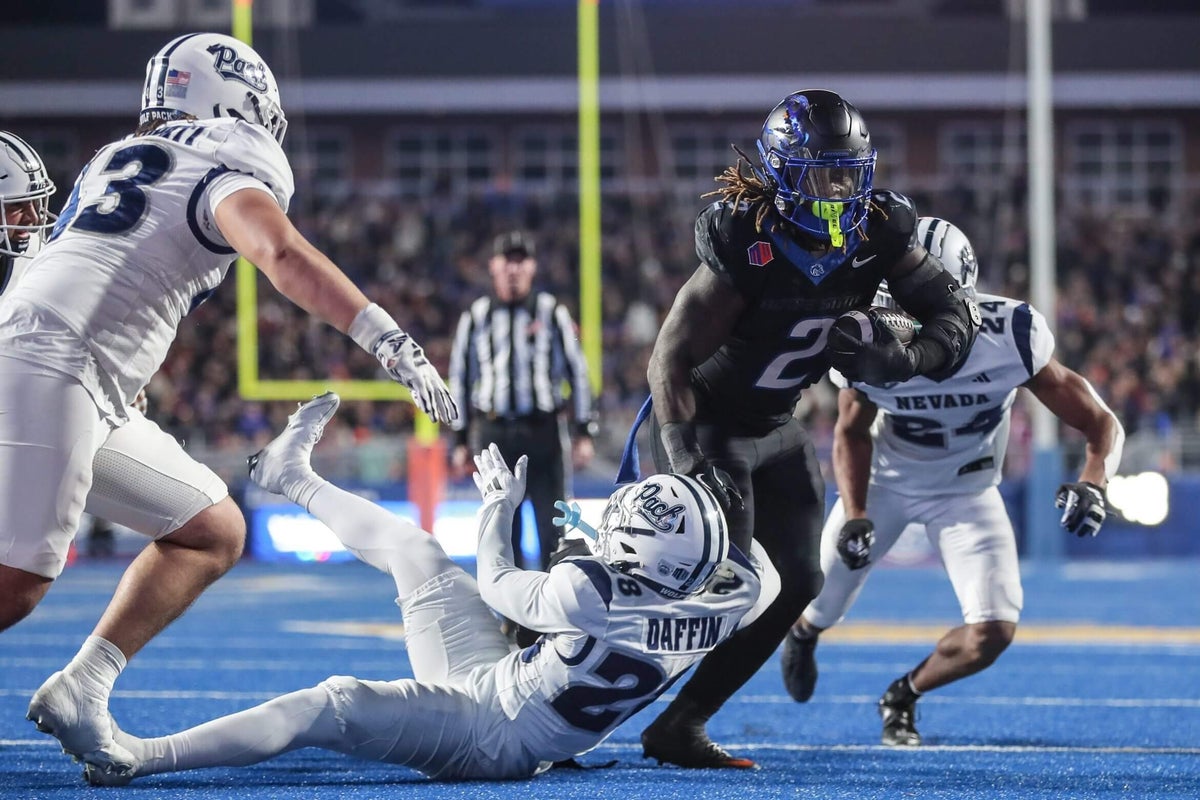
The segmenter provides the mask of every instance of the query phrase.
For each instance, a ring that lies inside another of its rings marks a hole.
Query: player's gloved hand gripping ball
[[[828,334],[825,350],[833,367],[849,380],[876,386],[905,381],[912,377],[917,370],[914,356],[906,347],[916,337],[916,321],[899,311],[873,305],[865,310],[852,310],[836,319]]]

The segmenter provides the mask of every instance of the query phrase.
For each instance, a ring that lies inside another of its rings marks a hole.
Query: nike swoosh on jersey
[[[856,258],[852,259],[852,268],[856,269],[862,266],[877,257],[877,254],[875,254],[862,259]]]

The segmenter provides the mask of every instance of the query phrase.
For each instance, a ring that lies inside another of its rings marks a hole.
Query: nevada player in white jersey
[[[786,637],[783,664],[785,686],[796,701],[807,701],[815,688],[817,634],[841,621],[863,588],[872,564],[886,554],[909,523],[920,523],[941,558],[961,606],[964,624],[944,634],[929,657],[892,683],[879,701],[884,745],[915,746],[922,742],[914,724],[916,700],[921,694],[982,670],[994,662],[1014,638],[1023,600],[1014,533],[998,489],[1009,430],[1010,413],[1018,387],[1025,387],[1061,420],[1084,434],[1087,440],[1086,459],[1077,482],[1063,485],[1058,492],[1063,527],[1079,536],[1097,533],[1105,518],[1105,486],[1118,467],[1124,439],[1123,427],[1085,379],[1053,358],[1054,338],[1041,314],[1023,301],[981,293],[976,298],[984,321],[969,357],[954,374],[939,382],[922,376],[883,388],[847,382],[839,375],[832,376],[841,389],[832,458],[840,496],[823,528],[821,552],[825,584]],[[919,221],[917,236],[972,293],[978,266],[967,236],[947,221],[926,216]]]
[[[0,131],[0,293],[4,292],[18,280],[30,260],[40,249],[56,217],[49,210],[48,203],[56,188],[47,173],[44,163],[34,148],[17,135],[7,131]]]
[[[293,190],[292,172],[280,145],[286,126],[275,78],[258,54],[241,42],[219,34],[191,34],[171,40],[148,64],[136,133],[100,149],[80,174],[49,239],[20,279],[0,300],[0,492],[0,631],[30,613],[60,573],[92,485],[115,501],[99,513],[154,539],[131,564],[106,612],[75,658],[36,692],[27,713],[40,729],[56,735],[66,752],[128,770],[130,757],[114,743],[107,710],[108,695],[125,662],[238,560],[244,543],[245,523],[221,479],[189,458],[180,445],[130,406],[162,362],[183,317],[214,291],[239,252],[257,265],[282,294],[375,354],[388,376],[408,386],[416,403],[436,420],[451,421],[458,413],[449,392],[418,346],[385,311],[370,302],[333,263],[302,237],[285,215]]]
[[[731,547],[724,514],[711,492],[688,476],[656,475],[617,490],[609,500],[597,531],[572,520],[594,536],[591,556],[567,558],[545,572],[517,568],[511,538],[513,513],[524,497],[527,458],[522,456],[511,473],[494,443],[476,458],[476,480],[484,501],[479,516],[478,581],[449,559],[432,536],[364,499],[337,488],[312,472],[308,456],[339,401],[329,392],[300,407],[284,432],[251,460],[251,479],[267,490],[283,494],[325,522],[353,554],[394,578],[404,618],[407,649],[414,677],[386,682],[335,675],[316,686],[166,737],[143,740],[118,731],[116,740],[136,758],[131,774],[116,774],[103,764],[85,767],[89,782],[122,785],[135,776],[205,767],[250,765],[301,747],[315,747],[406,766],[438,779],[526,778],[595,747],[626,719],[662,693],[672,681],[742,625],[749,624],[778,593],[778,576],[757,544],[750,560]],[[529,628],[546,632],[534,645],[517,651],[499,630],[493,610]]]

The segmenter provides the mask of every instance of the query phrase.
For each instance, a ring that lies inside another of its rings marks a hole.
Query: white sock
[[[310,498],[309,511],[329,527],[343,544],[360,560],[393,577],[401,601],[432,578],[457,568],[431,534],[369,501],[325,481]]]
[[[100,692],[101,699],[106,702],[116,680],[127,664],[126,658],[119,648],[102,637],[91,635],[86,640],[76,655],[64,669],[64,674],[78,681],[86,683],[92,688]]]
[[[256,707],[216,719],[187,730],[164,737],[140,740],[125,735],[118,740],[140,760],[135,775],[144,775],[216,766],[243,766],[257,763],[304,746],[338,750],[342,737],[328,692],[319,686],[281,696]]]
[[[282,488],[285,496],[307,511],[315,494],[323,487],[328,485],[328,481],[309,468],[302,476],[294,476],[292,480],[285,481]]]

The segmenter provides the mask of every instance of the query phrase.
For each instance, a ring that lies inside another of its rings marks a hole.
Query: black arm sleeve
[[[970,352],[981,323],[981,318],[976,304],[948,271],[943,269],[934,256],[927,254],[916,268],[902,277],[889,281],[891,292],[901,307],[923,323],[920,332],[908,349],[915,355],[916,373],[935,378],[950,374],[960,366]]]

